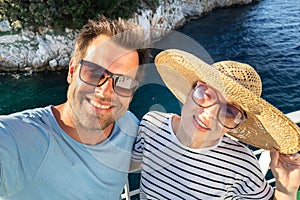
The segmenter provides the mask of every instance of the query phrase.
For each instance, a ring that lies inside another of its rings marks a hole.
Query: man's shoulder
[[[48,107],[36,108],[30,109],[26,109],[26,110],[13,113],[10,114],[5,116],[0,116],[2,117],[6,117],[17,118],[32,117],[37,116],[41,116],[45,114],[49,114],[51,111],[51,106],[46,106]]]
[[[129,133],[127,134],[132,135],[132,133],[135,137],[138,129],[139,124],[139,120],[137,118],[132,112],[128,111],[126,111],[123,116],[119,119],[115,121],[115,123],[119,128],[122,132]]]
[[[52,115],[51,110],[51,106],[46,106],[48,107],[40,108],[30,109],[14,113],[8,115],[4,115],[0,116],[0,127],[1,127],[7,131],[11,130],[11,131],[16,132],[25,131],[23,130],[28,130],[33,127],[40,127],[41,125],[45,125],[49,126],[49,124],[53,124],[51,119]]]
[[[137,117],[130,111],[126,111],[123,116],[119,119],[116,121],[119,123],[126,123],[137,124],[138,126],[139,122],[139,121]]]

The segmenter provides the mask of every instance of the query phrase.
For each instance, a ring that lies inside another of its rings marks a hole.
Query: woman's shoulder
[[[165,121],[171,118],[174,114],[172,113],[168,113],[157,111],[150,111],[144,115],[142,119],[143,122],[143,120],[150,121]]]
[[[166,113],[158,111],[151,111],[147,113],[143,116],[143,117],[140,124],[140,128],[143,127],[141,128],[145,127],[145,128],[153,130],[153,132],[157,132],[162,130],[170,132],[169,131],[169,127],[171,126],[171,122],[172,116],[175,114],[171,113]]]
[[[224,150],[224,151],[233,152],[234,152],[234,154],[242,156],[242,157],[247,155],[248,156],[252,158],[254,158],[255,157],[253,153],[254,147],[251,146],[247,144],[241,142],[234,138],[229,135],[224,135],[221,145]]]

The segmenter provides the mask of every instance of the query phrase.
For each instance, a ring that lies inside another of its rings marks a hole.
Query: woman
[[[300,132],[299,128],[275,108],[260,98],[261,92],[261,80],[256,71],[249,65],[231,61],[220,62],[211,67],[198,58],[186,52],[178,50],[166,50],[158,55],[155,60],[158,71],[167,86],[180,101],[184,103],[182,107],[181,116],[175,114],[158,112],[149,112],[142,119],[139,130],[139,136],[134,147],[133,160],[137,162],[142,161],[141,188],[140,199],[273,199],[295,199],[300,180],[300,156],[289,157],[278,153],[295,153],[300,149],[299,140]],[[276,189],[275,193],[262,174],[257,161],[251,150],[230,136],[235,137],[242,141],[258,147],[272,150],[271,155],[272,159],[271,166],[276,179]],[[292,138],[286,143],[288,138]]]

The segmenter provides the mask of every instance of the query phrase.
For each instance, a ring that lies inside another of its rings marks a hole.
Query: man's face
[[[71,110],[71,114],[73,118],[74,126],[79,126],[85,130],[100,131],[112,126],[114,121],[120,118],[127,110],[132,99],[132,97],[123,97],[115,93],[113,87],[113,78],[108,78],[102,86],[92,86],[82,81],[79,77],[80,69],[80,65],[74,67],[71,63],[68,77],[69,86],[68,93],[68,103]],[[82,59],[99,65],[108,70],[112,73],[125,75],[134,79],[137,72],[138,62],[138,53],[135,51],[125,49],[117,45],[108,39],[110,38],[106,36],[99,36],[89,45],[87,52],[87,56]],[[72,67],[76,68],[73,72]]]

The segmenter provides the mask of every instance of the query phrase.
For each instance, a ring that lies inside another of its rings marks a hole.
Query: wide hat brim
[[[156,56],[155,61],[157,69],[165,84],[176,97],[183,103],[184,103],[189,92],[196,81],[200,80],[220,91],[225,97],[230,97],[233,102],[241,107],[247,114],[247,120],[243,122],[236,128],[227,132],[232,136],[243,142],[244,142],[256,147],[268,150],[275,148],[280,152],[286,154],[292,154],[298,152],[300,149],[300,128],[285,115],[280,111],[269,103],[261,98],[257,96],[237,82],[224,74],[212,66],[206,63],[197,57],[187,52],[175,49],[170,49],[161,52]]]

